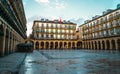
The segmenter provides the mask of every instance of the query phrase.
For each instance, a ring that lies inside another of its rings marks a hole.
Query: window
[[[44,38],[44,35],[42,33],[41,37]]]
[[[69,38],[68,34],[66,38],[68,39]]]
[[[51,36],[52,40],[54,37],[52,34]]]
[[[51,38],[51,34],[49,34],[49,38]]]
[[[36,34],[38,40],[39,37],[39,34]]]
[[[112,30],[112,34],[116,34],[116,28],[113,28]]]
[[[58,33],[60,33],[60,30],[58,30]]]
[[[48,33],[51,33],[51,29],[47,30],[50,32]]]
[[[104,36],[106,36],[106,31],[104,31]]]
[[[47,29],[44,30],[46,34],[47,30]]]
[[[118,22],[120,26],[120,17],[118,21]]]
[[[44,34],[44,38],[46,38],[46,34]]]
[[[66,30],[66,33],[69,33],[69,30]]]
[[[62,30],[62,33],[65,33],[65,30]]]
[[[39,23],[39,27],[42,27],[42,25],[43,24]]]
[[[73,30],[70,30],[71,33],[73,33]]]
[[[57,38],[60,39],[60,35],[58,35]]]
[[[54,34],[55,33],[55,29],[53,29]]]
[[[45,22],[44,27],[45,29],[47,25],[47,24]]]
[[[48,27],[51,27],[51,24],[48,24]]]
[[[63,34],[62,37],[63,40],[65,38]]]
[[[39,34],[39,38],[41,38],[41,34]]]
[[[120,34],[120,26],[118,29],[118,33]]]
[[[103,24],[103,29],[107,28],[106,27],[106,24]]]
[[[46,34],[46,38],[49,38],[48,34],[47,36]]]
[[[107,26],[107,28],[110,28],[110,23],[108,21]]]
[[[73,39],[73,35],[72,34],[70,39]]]
[[[60,24],[57,24],[57,27],[60,28]]]
[[[55,40],[56,36],[54,33],[54,38]]]
[[[62,28],[65,28],[65,26],[66,25],[62,24]]]
[[[112,22],[113,26],[116,26],[116,20],[113,20]]]
[[[55,29],[56,25],[54,24],[52,24]]]

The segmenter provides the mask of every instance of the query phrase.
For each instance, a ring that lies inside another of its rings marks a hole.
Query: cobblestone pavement
[[[112,52],[112,53],[109,51],[100,51],[80,50],[42,50],[40,51],[35,51],[32,53],[28,53],[24,63],[21,68],[19,73],[22,74],[120,74],[120,53]]]
[[[15,74],[18,72],[19,72],[20,67],[25,58],[26,54],[27,53],[13,53],[15,54],[11,54],[7,56],[0,58],[0,74],[12,74],[10,73]]]

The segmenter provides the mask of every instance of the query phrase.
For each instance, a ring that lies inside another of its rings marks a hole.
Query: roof
[[[87,24],[93,21],[105,16],[114,12],[115,11],[120,10],[119,8],[116,9],[111,11],[98,17],[89,21],[86,23],[84,23],[81,25],[79,27],[85,24]]]
[[[49,23],[62,24],[71,24],[75,25],[77,24],[70,21],[65,21],[53,20],[55,21],[47,20],[36,20],[33,22],[38,22],[45,23]]]

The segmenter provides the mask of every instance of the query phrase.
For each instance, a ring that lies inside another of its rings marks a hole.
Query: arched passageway
[[[105,43],[106,42],[102,41],[102,48],[103,46],[102,50],[105,50]]]
[[[92,49],[94,49],[94,46],[92,41]]]
[[[108,50],[110,49],[110,43],[108,39],[106,42],[107,51]]]
[[[86,42],[86,49],[88,49],[88,42]]]
[[[80,49],[82,48],[82,42],[78,41],[80,42],[77,42],[77,48]]]
[[[71,46],[71,42],[68,43],[68,47],[70,50]]]
[[[46,49],[50,48],[49,47],[49,42],[46,42]]]
[[[118,47],[118,51],[120,51],[120,39],[117,40]]]
[[[5,39],[6,37],[5,42],[5,52],[4,50],[5,54],[5,55],[9,54],[9,49],[8,48],[9,42],[8,44],[9,40],[8,42],[9,38],[9,32],[7,28],[6,31],[6,35]]]
[[[101,49],[101,45],[100,41],[98,41],[98,45],[99,51]]]
[[[91,49],[91,43],[89,41],[89,49]]]
[[[95,40],[95,49],[97,49],[97,42]]]
[[[67,44],[68,43],[64,42],[64,48],[67,48]]]
[[[4,43],[4,28],[2,24],[2,21],[0,21],[0,56],[3,56],[4,54],[4,45],[3,47]]]
[[[38,51],[39,47],[39,42],[36,42],[35,46],[36,45],[35,49],[36,48]]]
[[[4,34],[4,28],[1,21],[0,22],[0,36],[3,36]]]
[[[44,42],[41,42],[41,49],[44,49]]]
[[[72,42],[72,48],[75,49],[75,42]]]
[[[59,46],[60,49],[64,47],[62,47],[63,43],[61,42],[60,42],[60,48]]]
[[[52,42],[50,42],[50,48],[53,49],[54,47],[54,43]]]
[[[58,47],[58,42],[55,42],[55,49],[59,48]]]
[[[111,49],[116,50],[115,40],[113,40],[111,41],[112,47],[113,48]]]

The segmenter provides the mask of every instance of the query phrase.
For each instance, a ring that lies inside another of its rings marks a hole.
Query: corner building
[[[118,5],[117,9],[113,10],[108,10],[105,12],[102,13],[104,14],[100,16],[96,16],[92,18],[94,19],[86,21],[85,23],[78,27],[80,28],[82,32],[81,31],[83,43],[82,44],[82,48],[87,49],[103,50],[116,50],[114,51],[119,50],[120,52],[120,5]]]
[[[48,20],[43,19],[42,20],[34,21],[33,27],[33,31],[32,35],[33,33],[34,47],[36,49],[70,49],[76,47],[76,40],[75,36],[76,28],[76,24],[69,21],[63,21],[59,20],[61,21],[57,20],[51,21],[47,19]]]
[[[16,51],[16,44],[24,42],[24,38],[25,39],[27,38],[26,33],[27,28],[26,27],[26,19],[23,6],[22,0],[0,0],[0,56],[8,55],[9,54],[15,51]]]

